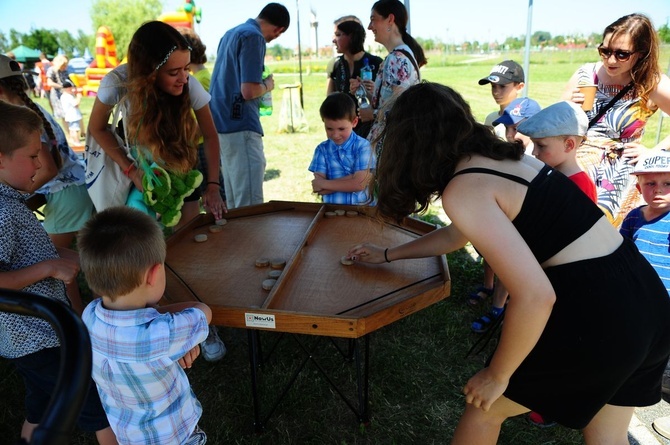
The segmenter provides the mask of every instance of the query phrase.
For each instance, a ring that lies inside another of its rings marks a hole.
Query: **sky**
[[[670,21],[670,0],[480,0],[476,1],[456,0],[409,0],[410,20],[410,33],[415,37],[439,39],[443,42],[454,43],[477,40],[481,43],[496,41],[502,43],[506,37],[518,37],[525,35],[528,21],[529,2],[532,3],[532,23],[531,34],[537,31],[546,31],[553,35],[601,33],[605,27],[621,16],[635,12],[646,13],[657,28]],[[341,16],[352,14],[358,16],[366,26],[369,21],[370,9],[374,1],[354,0],[275,0],[287,7],[291,15],[291,25],[285,33],[272,43],[287,47],[297,47],[299,34],[302,48],[313,47],[317,40],[320,47],[330,44],[333,34],[333,21]],[[94,35],[90,18],[91,0],[69,0],[65,3],[51,0],[0,0],[0,30],[8,36],[10,28],[25,33],[42,28],[70,31],[74,36],[79,29]],[[268,0],[193,0],[202,12],[202,21],[194,27],[207,47],[207,54],[214,54],[221,36],[229,29],[257,15]],[[176,11],[178,7],[184,4],[184,0],[163,0],[164,12]],[[318,23],[316,38],[311,25],[313,10]]]

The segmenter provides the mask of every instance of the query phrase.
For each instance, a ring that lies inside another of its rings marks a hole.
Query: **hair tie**
[[[162,66],[166,63],[170,56],[177,48],[177,46],[173,46],[169,51],[162,61],[156,66],[155,70],[157,71]]]

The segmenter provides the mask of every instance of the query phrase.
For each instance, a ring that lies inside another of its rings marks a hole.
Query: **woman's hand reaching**
[[[386,248],[367,243],[363,243],[355,246],[350,249],[345,257],[354,261],[358,261],[367,263],[378,264],[386,262],[385,254]]]

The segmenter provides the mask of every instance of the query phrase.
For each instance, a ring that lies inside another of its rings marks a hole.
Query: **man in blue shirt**
[[[263,130],[260,122],[259,99],[268,91],[274,90],[274,81],[272,76],[262,79],[266,49],[266,44],[280,36],[289,27],[290,19],[288,11],[283,5],[276,3],[269,3],[262,10],[258,16],[226,32],[220,41],[210,86],[211,100],[210,106],[219,137],[221,149],[221,161],[224,173],[224,183],[228,208],[232,208],[263,203],[263,181],[266,162],[262,142]]]

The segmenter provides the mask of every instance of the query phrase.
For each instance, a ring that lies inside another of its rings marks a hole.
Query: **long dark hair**
[[[633,50],[640,54],[637,62],[631,71],[631,76],[634,82],[636,92],[640,99],[640,105],[648,111],[649,94],[655,90],[660,80],[659,57],[659,38],[649,18],[642,14],[630,14],[620,18],[605,28],[603,35],[603,41],[608,34],[614,39],[623,35],[628,35],[633,45]]]
[[[190,50],[189,45],[183,36],[173,27],[160,21],[153,21],[143,24],[135,33],[128,48],[128,61],[127,98],[131,112],[128,121],[128,135],[131,140],[150,150],[154,158],[161,159],[169,169],[180,172],[188,171],[196,166],[198,129],[196,119],[191,112],[191,105],[188,84],[184,86],[182,94],[174,96],[161,91],[156,84],[158,70],[174,50]]]
[[[476,154],[497,160],[510,159],[519,160],[523,154],[523,146],[503,141],[496,136],[490,128],[476,121],[467,102],[455,90],[437,83],[423,82],[412,86],[397,96],[387,116],[385,126],[381,136],[383,143],[376,170],[377,209],[380,216],[400,220],[407,215],[424,211],[434,199],[439,198],[453,176],[456,166],[461,159]]]
[[[427,61],[423,50],[416,40],[407,32],[406,28],[408,21],[408,15],[405,6],[398,0],[380,0],[373,4],[372,9],[380,15],[385,18],[392,14],[394,15],[395,22],[401,34],[403,42],[409,46],[413,53],[419,67],[426,65]]]

